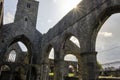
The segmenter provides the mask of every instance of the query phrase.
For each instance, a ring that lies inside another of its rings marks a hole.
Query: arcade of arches
[[[38,9],[39,2],[35,0],[18,0],[17,8],[15,16],[15,19],[13,23],[3,25],[3,6],[0,5],[0,36],[0,80],[48,80],[49,78],[50,67],[49,64],[50,62],[49,57],[51,49],[53,48],[54,54],[54,59],[53,61],[54,67],[52,71],[54,72],[54,80],[64,80],[65,75],[67,75],[63,72],[67,69],[63,66],[65,66],[65,62],[64,60],[65,56],[69,54],[73,55],[77,58],[78,62],[76,64],[78,65],[77,68],[78,75],[79,80],[97,80],[98,76],[97,62],[96,57],[97,52],[95,51],[96,45],[96,38],[99,31],[104,22],[109,18],[112,14],[120,12],[120,0],[82,0],[82,2],[78,4],[77,9],[72,10],[61,20],[52,28],[45,34],[41,34],[40,32],[36,30],[36,25]],[[21,41],[26,47],[27,49],[27,53],[23,52],[17,42]],[[73,36],[78,40],[79,45],[76,45],[71,39],[72,35]],[[72,66],[72,62],[68,67],[72,69],[76,67]],[[0,0],[1,3],[4,0]],[[74,72],[76,70],[70,70]]]

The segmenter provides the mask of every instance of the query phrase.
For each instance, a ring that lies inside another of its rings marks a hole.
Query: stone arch
[[[90,47],[92,52],[90,53],[95,53],[96,55],[96,51],[95,52],[96,46],[96,41],[98,33],[104,23],[112,14],[120,12],[120,7],[119,2],[119,0],[117,5],[116,2],[117,4],[117,0],[114,2],[114,0],[109,0],[111,1],[105,1],[107,2],[103,4],[107,6],[102,7],[104,6],[101,6],[97,9],[96,10],[95,12],[94,10],[96,17],[92,18],[94,17],[90,17],[91,19],[95,19],[93,21],[93,25],[91,27],[91,32],[89,32],[90,34],[91,39],[90,40],[90,45],[91,43]],[[97,59],[95,65],[96,63],[95,67],[97,64]],[[99,76],[95,74],[97,78]],[[112,3],[110,4],[108,6],[108,3]],[[95,54],[94,58],[96,58],[96,56]],[[94,73],[96,73],[95,71]],[[96,70],[97,72],[97,69]]]
[[[95,44],[96,48],[96,51],[98,51],[97,60],[100,64],[110,63],[116,61],[114,60],[118,61],[117,60],[119,61],[119,57],[117,57],[117,55],[120,55],[116,53],[119,53],[119,47],[114,49],[111,49],[112,47],[119,46],[119,40],[120,42],[119,35],[116,35],[120,32],[118,31],[119,29],[119,25],[120,13],[114,13],[116,14],[112,14],[105,22],[105,24],[103,24],[100,28],[99,35],[97,35],[96,42],[96,46]],[[106,66],[106,69],[108,67],[115,66],[116,68],[115,64],[113,65],[107,65],[107,66],[102,65],[102,67],[104,70]],[[112,34],[107,36],[106,34],[104,34],[104,35],[102,33],[107,33]],[[116,56],[115,58],[109,56]],[[117,16],[117,20],[115,20],[116,18]],[[100,72],[100,68],[98,68],[99,70]],[[105,25],[110,25],[108,26]],[[109,50],[107,51],[104,50]],[[103,36],[105,37],[102,37]],[[101,37],[103,38],[100,38]],[[100,43],[102,44],[99,44]]]
[[[67,54],[66,56],[65,54],[64,61],[65,61],[64,64],[65,65],[64,68],[64,75],[67,76],[71,77],[75,77],[79,76],[80,77],[79,71],[78,67],[79,68],[78,66],[79,62],[78,64],[78,59],[75,55],[71,54]],[[76,60],[71,60],[71,59],[75,58],[74,59],[76,58]],[[80,79],[79,78],[79,80],[80,80]]]
[[[6,53],[8,48],[13,44],[19,41],[22,41],[20,42],[25,43],[23,44],[27,47],[28,51],[27,59],[27,63],[25,63],[23,64],[29,65],[29,64],[33,64],[32,60],[34,56],[33,55],[34,48],[32,43],[30,39],[25,35],[20,35],[13,37],[10,39],[6,41],[7,45],[5,45],[5,51],[4,52]],[[30,66],[26,66],[28,69],[26,73],[26,74],[27,79],[31,78],[29,77],[31,73],[31,69],[28,67],[31,67],[31,65]],[[16,65],[16,62],[15,64],[7,63],[10,64],[12,67],[12,65]],[[22,65],[22,64],[23,63],[19,64]],[[4,56],[5,58],[5,53]],[[14,68],[13,70],[15,70]],[[15,78],[15,77],[14,76],[14,78]]]
[[[65,61],[65,57],[70,54],[76,57],[77,61],[75,62],[77,63],[76,68],[78,67],[78,69],[75,69],[79,71],[75,72],[76,76],[78,76],[79,80],[83,79],[82,78],[82,72],[83,68],[82,70],[83,64],[81,58],[81,56],[77,53],[69,53],[64,55],[64,59]]]
[[[25,46],[23,42],[19,41],[16,42],[12,44],[8,47],[7,48],[7,49],[4,55],[4,61],[7,61],[8,63],[9,54],[10,56],[11,51],[15,51],[16,53],[16,57],[15,62],[18,63],[23,63],[28,64],[28,61],[25,61],[29,58],[27,58],[29,54],[28,55],[28,50],[26,46]]]
[[[21,35],[17,36],[11,39],[8,43],[7,49],[8,48],[13,44],[20,41],[21,42],[27,47],[28,51],[28,52],[29,56],[28,54],[29,59],[29,63],[32,63],[32,57],[35,57],[33,55],[33,51],[32,51],[34,48],[32,43],[29,38],[28,38],[24,35]]]
[[[33,63],[32,60],[34,58],[33,53],[34,48],[32,43],[30,39],[24,35],[17,35],[17,36],[10,38],[7,40],[6,41],[4,44],[5,45],[3,49],[1,50],[3,50],[3,54],[1,56],[1,61],[6,62],[6,55],[7,51],[11,45],[19,41],[22,41],[20,42],[24,43],[28,50],[28,60],[26,64],[32,64]]]
[[[63,37],[63,41],[64,41],[63,50],[64,50],[64,57],[65,57],[65,55],[67,55],[67,54],[71,54],[77,57],[78,60],[79,70],[78,74],[79,74],[79,79],[81,79],[82,78],[82,71],[83,69],[82,68],[83,68],[83,64],[81,59],[82,59],[80,55],[81,52],[80,52],[81,45],[79,39],[77,35],[75,35],[73,33],[67,32],[66,33],[65,32]],[[68,45],[69,43],[68,43],[69,41],[72,42],[72,41],[70,41],[70,39],[73,35],[78,40],[80,47],[76,46],[73,42],[71,45]],[[71,48],[67,46],[73,46],[73,47],[71,47]],[[75,52],[74,49],[77,48]],[[67,49],[67,48],[70,48],[70,49]],[[75,48],[73,49],[74,46]],[[73,51],[72,51],[73,50]]]
[[[96,18],[97,20],[94,22],[98,24],[93,26],[95,27],[92,28],[92,35],[91,42],[93,46],[92,47],[95,51],[95,46],[96,40],[98,33],[102,26],[105,22],[112,14],[119,13],[120,11],[120,5],[112,5],[114,6],[109,6],[104,9],[100,12]]]
[[[79,44],[79,49],[81,47],[80,40],[79,42],[79,37],[75,34],[71,32],[67,32],[63,33],[62,39],[63,45],[64,48],[65,46],[65,44],[68,39],[69,41],[72,36],[76,38]],[[75,45],[76,45],[76,44],[75,43]]]

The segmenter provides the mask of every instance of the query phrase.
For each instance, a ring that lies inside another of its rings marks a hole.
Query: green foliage
[[[98,70],[102,70],[103,69],[101,64],[98,62],[97,63],[97,68]]]

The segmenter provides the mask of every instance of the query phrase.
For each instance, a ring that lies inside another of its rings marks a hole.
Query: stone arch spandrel
[[[49,61],[48,60],[51,49],[54,48],[53,44],[49,43],[45,45],[42,47],[42,58],[41,63],[48,63]]]
[[[16,42],[20,41],[27,47],[28,51],[28,53],[27,53],[29,58],[27,59],[29,59],[29,63],[33,63],[32,60],[34,56],[33,53],[34,48],[32,43],[31,42],[26,36],[22,35],[20,36],[15,38],[10,44],[14,44]],[[20,37],[22,38],[19,38]]]
[[[118,0],[110,0],[106,1],[106,3],[103,3],[105,4],[98,9],[96,11],[97,15],[96,13],[96,19],[95,20],[97,21],[94,21],[94,24],[91,28],[91,47],[94,51],[95,49],[95,45],[97,36],[99,31],[104,23],[111,15],[115,13],[119,13],[120,11],[120,1]]]
[[[32,63],[32,57],[35,57],[32,55],[33,53],[32,49],[33,50],[34,50],[32,42],[28,39],[30,38],[28,38],[24,35],[21,35],[14,37],[8,40],[6,43],[7,44],[5,48],[5,53],[6,53],[7,49],[13,44],[19,41],[23,42],[26,46],[28,48],[29,58],[30,62],[28,63]],[[4,54],[4,55],[5,55],[5,54]]]
[[[75,29],[71,28],[67,30],[63,33],[62,32],[62,36],[60,36],[61,38],[61,42],[64,43],[65,43],[65,41],[70,39],[72,35],[73,36],[77,39],[78,39],[79,43],[80,43],[78,35],[76,32],[77,32]],[[80,46],[81,46],[81,45],[80,44]]]
[[[67,54],[73,54],[77,56],[78,56],[79,59],[80,53],[80,48],[73,43],[74,42],[67,40],[69,41],[66,41],[64,52],[65,52],[65,56]]]
[[[92,51],[91,50],[90,44],[91,46],[90,41],[90,36],[89,35],[91,34],[86,34],[90,32],[86,32],[82,33],[84,32],[79,32],[79,30],[76,30],[82,27],[79,27],[79,25],[77,26],[78,28],[77,29],[73,30],[69,30],[63,33],[62,36],[62,41],[61,41],[63,45],[64,48],[64,45],[67,39],[68,39],[72,36],[76,37],[76,40],[77,38],[80,46],[80,53],[88,52]],[[80,22],[79,21],[79,23],[80,23]],[[70,31],[71,31],[71,32],[70,33]]]
[[[20,42],[24,43],[28,50],[29,55],[27,56],[31,57],[30,61],[32,61],[29,63],[35,63],[35,60],[32,60],[37,58],[34,58],[34,56],[36,54],[32,54],[35,53],[35,42],[34,44],[33,39],[30,39],[32,38],[28,35],[23,33],[23,35],[21,30],[21,32],[19,31],[15,34],[13,30],[13,33],[11,29],[13,29],[8,27],[10,27],[8,23],[8,26],[4,26],[6,27],[1,29],[3,30],[2,33],[2,41],[1,39],[2,43],[0,45],[3,47],[0,47],[2,51],[1,50],[2,54],[1,55],[3,58],[8,48],[13,44],[19,41],[22,41]],[[8,32],[7,30],[8,30],[9,30]],[[6,34],[6,30],[7,32]],[[34,35],[33,33],[32,35]]]

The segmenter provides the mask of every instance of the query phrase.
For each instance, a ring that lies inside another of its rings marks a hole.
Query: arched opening
[[[17,5],[18,0],[14,0],[8,1],[10,0],[4,0],[4,19],[3,17],[4,21],[4,24],[12,23],[14,20],[15,15],[16,11]]]
[[[71,36],[70,41],[71,41],[77,46],[80,48],[80,44],[78,40],[75,36]]]
[[[10,40],[9,41],[6,48],[7,48],[6,51],[6,53],[4,55],[5,62],[4,63],[9,64],[11,66],[13,66],[12,71],[10,71],[11,73],[10,72],[8,76],[11,76],[12,74],[11,80],[15,80],[13,79],[18,80],[20,79],[27,80],[31,77],[28,77],[31,75],[31,71],[32,69],[28,67],[32,66],[29,64],[32,64],[32,57],[33,59],[32,54],[32,49],[34,50],[30,40],[29,41],[29,37],[28,39],[25,35],[21,35],[16,37],[14,38],[13,38]],[[20,70],[22,69],[16,70],[17,65],[18,66],[24,66],[26,65],[30,65],[25,67],[26,69],[25,73],[24,74],[21,72],[24,72]],[[15,61],[15,63],[12,63],[7,60],[13,61],[11,62]],[[6,63],[6,59],[8,62]],[[15,51],[10,51],[13,50]],[[12,59],[11,57],[12,55]],[[22,77],[21,75],[22,73]],[[16,54],[15,53],[16,51]],[[16,56],[16,59],[15,57]],[[5,78],[5,75],[4,76]]]
[[[24,35],[19,35],[21,36],[18,36],[12,39],[8,45],[8,49],[7,49],[9,52],[9,49],[14,49],[17,53],[16,58],[17,60],[16,61],[20,63],[29,64],[30,64],[32,63],[32,59],[31,59],[33,55],[31,54],[33,53],[32,50],[34,50],[33,46],[30,40]]]
[[[79,69],[78,71],[78,61],[77,57],[71,54],[67,54],[64,58],[65,64],[64,68],[66,69],[64,69],[65,71],[64,75],[70,77],[78,77],[79,76],[78,73]]]
[[[24,42],[23,44],[20,40],[19,42],[17,42],[23,52],[28,52],[28,50],[26,46],[24,44]]]
[[[65,56],[64,59],[66,61],[74,61],[78,62],[78,59],[76,58],[77,57],[71,54],[69,54]]]
[[[16,56],[16,51],[14,50],[12,50],[9,54],[8,60],[6,61],[11,62],[15,62]]]
[[[54,49],[52,48],[49,54],[49,59],[54,59]]]
[[[67,71],[69,71],[69,70],[66,71],[66,73],[64,73],[64,76],[77,78],[77,79],[81,80],[82,78],[82,73],[81,75],[82,69],[82,65],[80,55],[80,47],[81,49],[79,41],[74,35],[73,37],[71,33],[71,36],[69,33],[65,38],[64,50],[64,54],[67,56],[64,56],[65,63],[65,67],[67,67],[64,69],[69,69],[69,68],[74,70],[72,70],[73,72],[74,73],[69,73]],[[70,63],[74,64],[72,65],[68,63]]]
[[[98,51],[97,60],[99,64],[97,64],[99,68],[99,73],[100,71],[99,76],[105,77],[106,76],[116,77],[114,78],[119,77],[120,77],[119,73],[120,67],[120,59],[119,57],[120,53],[119,55],[120,49],[120,45],[119,28],[120,14],[118,13],[119,14],[114,14],[107,19],[107,20],[103,25],[98,34],[96,42],[96,50]]]
[[[29,55],[28,50],[24,43],[20,41],[16,42],[12,44],[11,44],[7,50],[6,54],[7,58],[6,61],[11,62],[15,62],[20,63],[29,64]]]
[[[6,53],[5,56],[7,56],[6,59],[7,63],[8,61],[10,66],[11,64],[11,66],[14,65],[13,67],[14,67],[10,72],[8,75],[8,76],[12,75],[13,76],[8,78],[11,78],[13,80],[19,80],[23,79],[24,80],[25,79],[26,80],[28,75],[29,75],[29,70],[26,70],[26,73],[25,70],[23,68],[19,67],[17,68],[15,68],[19,65],[20,66],[21,64],[21,66],[25,65],[30,64],[30,59],[29,54],[30,54],[28,50],[27,45],[26,47],[24,43],[20,41],[15,39],[16,41],[11,43],[8,48]],[[18,64],[18,65],[15,66],[15,64]]]
[[[54,48],[51,48],[50,52],[49,53],[49,79],[54,79],[54,75],[55,71],[54,72],[55,67],[54,62]]]

